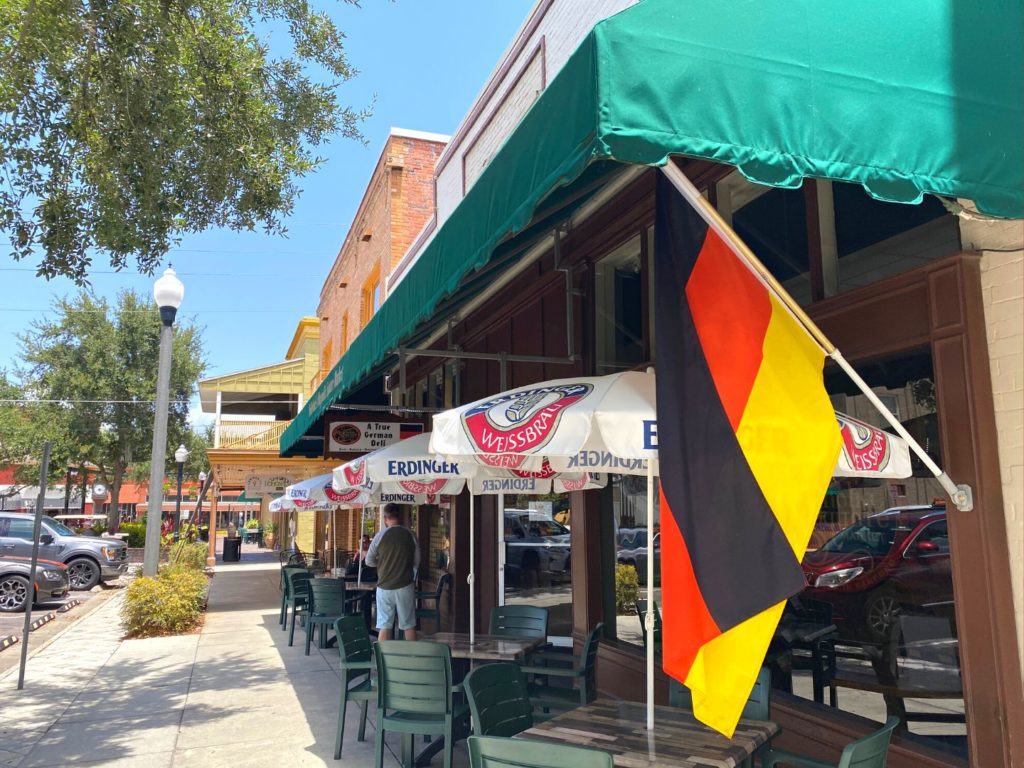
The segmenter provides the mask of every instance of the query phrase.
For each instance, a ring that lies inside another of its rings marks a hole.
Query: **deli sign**
[[[328,454],[339,454],[362,453],[382,448],[422,432],[423,428],[422,424],[405,422],[375,421],[330,420],[326,422],[326,442]]]

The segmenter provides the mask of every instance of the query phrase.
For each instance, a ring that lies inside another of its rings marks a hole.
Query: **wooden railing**
[[[291,421],[272,421],[241,420],[221,422],[219,429],[219,449],[250,450],[267,450],[278,451],[280,438],[284,430],[290,425]]]

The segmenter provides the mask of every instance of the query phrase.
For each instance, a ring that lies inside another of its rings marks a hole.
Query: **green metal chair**
[[[596,749],[539,741],[480,736],[470,736],[468,742],[471,768],[613,768],[612,754]]]
[[[361,616],[348,615],[337,619],[334,624],[341,659],[340,666],[341,687],[339,711],[336,735],[334,758],[341,759],[347,704],[349,700],[361,702],[361,715],[357,741],[364,741],[367,718],[368,702],[377,698],[378,694],[372,675],[374,664],[374,655],[369,633]]]
[[[654,649],[656,654],[661,653],[662,647],[662,621],[659,608],[656,600],[653,605],[654,619],[654,626],[653,635]],[[648,640],[646,623],[645,621],[648,601],[645,599],[639,599],[635,604],[640,623],[642,634],[643,644],[646,649]]]
[[[333,627],[336,620],[346,614],[346,586],[343,579],[329,578],[314,578],[307,582],[308,593],[305,620],[305,655],[309,655],[312,637],[319,628],[320,634],[319,648],[326,648],[328,629]]]
[[[837,763],[833,763],[810,758],[781,749],[771,748],[764,750],[761,756],[761,764],[763,768],[772,768],[778,764],[803,768],[885,768],[887,755],[892,732],[900,723],[900,719],[896,717],[889,717],[882,728],[845,746]]]
[[[467,704],[453,702],[453,694],[462,688],[453,686],[450,648],[446,645],[427,641],[388,640],[377,642],[376,649],[378,699],[375,762],[376,768],[383,768],[384,736],[389,730],[403,733],[403,763],[412,766],[414,738],[416,734],[444,737],[444,768],[452,768],[452,751],[456,724],[464,721],[469,712]]]
[[[545,713],[552,708],[567,709],[594,701],[597,693],[595,669],[597,652],[603,625],[599,623],[586,635],[579,656],[556,652],[543,651],[529,655],[529,666],[521,666],[522,673],[534,676],[534,680],[528,684],[529,695],[533,706],[542,708]],[[550,677],[560,678],[569,685],[550,685]],[[568,664],[569,668],[550,666],[554,664]]]
[[[500,662],[479,666],[468,674],[463,683],[473,722],[473,731],[476,735],[509,737],[518,734],[534,725],[533,709],[529,696],[526,680],[517,664],[509,662]]]
[[[305,613],[308,602],[308,593],[307,584],[313,578],[311,573],[305,569],[289,569],[285,576],[286,589],[285,602],[285,625],[283,629],[289,630],[289,646],[293,645],[295,627],[299,612]],[[291,623],[288,627],[288,607],[291,607]]]
[[[548,629],[549,612],[547,608],[527,605],[506,605],[493,608],[491,612],[488,635],[539,638],[547,639]]]
[[[437,582],[435,590],[431,591],[417,591],[416,594],[417,605],[416,614],[417,621],[428,618],[434,620],[436,629],[440,630],[440,603],[443,591],[451,580],[451,575],[445,572]],[[433,601],[431,607],[425,606],[421,603]]]

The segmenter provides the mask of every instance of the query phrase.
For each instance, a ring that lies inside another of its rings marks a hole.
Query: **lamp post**
[[[207,476],[206,471],[200,471],[198,476],[199,488],[197,496],[197,500],[194,513],[195,517],[195,524],[198,528],[201,522],[201,511],[204,495]]]
[[[155,415],[144,555],[143,570],[144,576],[156,576],[159,558],[163,491],[162,485],[165,467],[170,374],[172,353],[173,324],[177,310],[184,296],[184,286],[169,266],[154,285],[154,298],[159,309],[161,321],[157,383],[156,411]]]
[[[182,490],[183,470],[184,464],[190,454],[184,445],[180,445],[174,455],[177,466],[177,492],[175,518],[174,541],[178,541],[180,533],[181,501]]]

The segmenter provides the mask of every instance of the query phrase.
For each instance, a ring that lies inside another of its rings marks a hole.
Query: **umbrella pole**
[[[474,587],[475,577],[475,528],[474,495],[470,488],[469,501],[469,572],[467,578],[467,583],[469,587],[469,604],[470,644],[474,644],[475,640],[475,591]]]
[[[653,527],[654,521],[653,506],[654,488],[653,461],[649,459],[647,463],[647,521],[648,525],[647,538],[647,610],[644,618],[647,638],[646,649],[646,730],[654,730],[654,631],[655,627],[654,616],[654,534]]]
[[[357,576],[357,583],[360,587],[362,584],[361,580],[363,568],[363,562],[365,555],[362,547],[363,543],[365,524],[365,506],[360,509],[360,520],[358,534],[358,544],[359,558]]]

